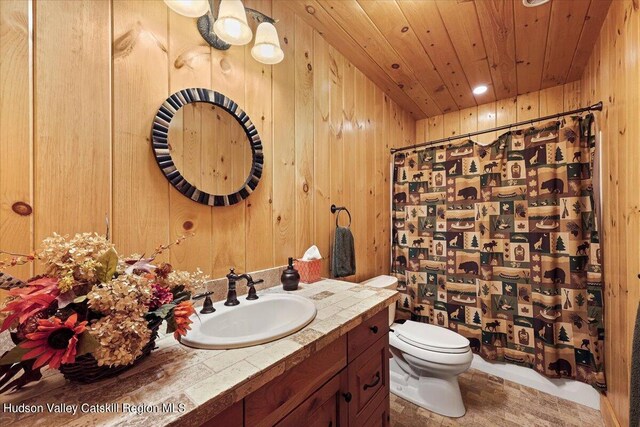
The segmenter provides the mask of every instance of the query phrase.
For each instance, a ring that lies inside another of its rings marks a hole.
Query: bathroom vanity
[[[190,348],[179,344],[169,336],[158,339],[158,349],[138,365],[118,377],[87,385],[68,383],[58,372],[52,373],[36,385],[0,398],[3,404],[43,406],[43,410],[29,413],[0,411],[0,425],[35,424],[38,418],[45,416],[49,425],[104,425],[247,426],[387,426],[389,413],[389,386],[388,307],[397,300],[397,292],[333,280],[323,280],[312,284],[301,284],[300,290],[293,293],[313,300],[317,310],[316,318],[299,332],[269,343],[231,350],[206,350]],[[70,411],[50,412],[46,404],[61,404],[65,408],[77,407],[75,415]],[[258,295],[284,292],[280,286],[263,290]]]
[[[388,426],[389,408],[389,361],[387,312],[385,308],[346,334],[339,337],[305,360],[227,409],[204,425],[211,426],[297,426],[306,425],[329,426]]]

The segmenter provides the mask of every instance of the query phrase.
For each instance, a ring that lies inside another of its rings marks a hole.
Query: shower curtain
[[[583,117],[569,117],[540,126],[508,132],[489,145],[482,146],[469,140],[460,144],[395,153],[394,160],[393,231],[393,271],[399,280],[398,290],[402,292],[399,308],[408,318],[449,328],[469,338],[472,350],[486,359],[503,361],[530,367],[547,376],[576,379],[588,383],[601,390],[605,390],[602,262],[594,205],[592,176],[595,150],[594,117],[590,114]]]

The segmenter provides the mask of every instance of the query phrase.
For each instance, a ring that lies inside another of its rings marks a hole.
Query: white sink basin
[[[300,296],[288,294],[260,294],[259,299],[249,301],[243,297],[239,298],[240,305],[230,307],[224,305],[224,300],[214,304],[216,312],[208,314],[197,314],[192,316],[191,330],[181,338],[181,343],[188,346],[205,349],[229,349],[252,346],[276,340],[294,333],[301,329],[311,322],[316,317],[316,308],[312,301]]]

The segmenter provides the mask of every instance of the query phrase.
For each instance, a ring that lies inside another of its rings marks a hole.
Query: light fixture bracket
[[[197,27],[200,34],[207,43],[212,47],[218,50],[228,50],[231,46],[231,44],[225,42],[216,35],[213,30],[213,24],[217,16],[217,9],[215,3],[220,3],[214,0],[209,0],[210,8],[210,12],[197,19]],[[249,17],[253,18],[258,24],[265,22],[274,24],[278,21],[254,9],[245,7],[245,11]]]
[[[197,23],[197,27],[200,34],[207,43],[212,47],[218,50],[228,50],[231,46],[230,44],[225,42],[216,35],[212,29],[213,25],[213,21],[211,17],[210,13],[208,13],[198,18]]]
[[[245,7],[245,10],[250,17],[251,17],[259,23],[267,22],[273,24],[275,24],[277,21],[270,17],[254,9],[248,8]]]

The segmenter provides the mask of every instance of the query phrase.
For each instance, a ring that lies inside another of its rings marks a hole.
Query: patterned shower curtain
[[[488,360],[497,360],[530,367],[549,377],[571,378],[588,383],[601,390],[605,389],[602,273],[602,262],[594,206],[592,175],[595,150],[594,117],[590,114],[584,117],[570,117],[538,127],[508,132],[484,147],[470,140],[454,146],[429,148],[396,154],[394,158],[393,271],[399,279],[400,309],[408,318],[452,329],[470,340],[472,350]]]

